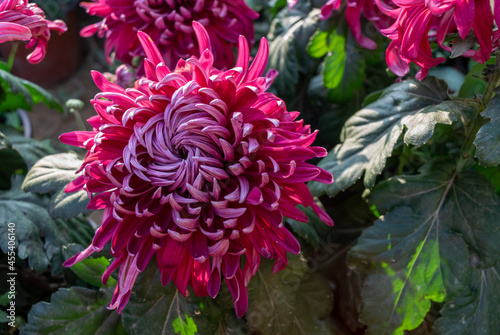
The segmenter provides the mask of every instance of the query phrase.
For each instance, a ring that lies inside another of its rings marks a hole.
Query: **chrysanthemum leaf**
[[[47,156],[39,160],[28,173],[23,184],[23,190],[39,193],[51,193],[51,199],[48,205],[49,214],[55,218],[59,217],[64,219],[68,219],[82,213],[86,214],[90,212],[86,208],[88,204],[89,200],[84,190],[72,193],[66,193],[65,190],[66,185],[77,177],[75,173],[79,168],[82,162],[74,153],[64,153]]]
[[[6,190],[10,189],[11,185],[11,176],[18,170],[26,170],[27,168],[23,158],[17,151],[12,148],[12,144],[6,135],[0,131],[0,160],[3,164],[0,164],[0,190]]]
[[[431,138],[436,123],[444,123],[449,124],[462,117],[461,102],[448,102],[447,86],[444,81],[430,77],[423,81],[409,80],[395,84],[386,89],[379,99],[354,114],[345,124],[341,139],[342,143],[336,146],[318,165],[332,173],[335,179],[334,184],[326,185],[314,182],[309,185],[314,196],[325,194],[332,196],[348,188],[364,175],[364,183],[366,187],[372,187],[375,183],[376,177],[383,171],[387,159],[392,153],[394,147],[406,124],[409,129],[409,135],[404,139],[415,145],[422,145]],[[425,124],[420,124],[416,121],[422,119],[426,120]]]
[[[489,103],[486,109],[482,114],[485,117],[490,119],[489,122],[481,127],[476,136],[474,143],[477,147],[476,156],[479,160],[480,164],[486,166],[496,166],[500,164],[500,112],[499,114],[500,106],[500,96],[495,96]]]
[[[79,287],[73,287],[69,289],[61,288],[59,291],[52,295],[50,303],[46,302],[37,303],[33,307],[28,315],[28,323],[21,328],[20,334],[27,335],[35,334],[39,335],[60,334],[98,334],[102,335],[109,334],[126,334],[120,322],[120,315],[115,311],[107,309],[113,291],[109,289],[99,290],[100,291]]]
[[[270,334],[331,334],[332,326],[326,318],[330,313],[333,306],[333,296],[328,281],[319,274],[308,270],[304,260],[299,257],[291,257],[287,268],[279,272],[272,274],[272,262],[263,260],[256,276],[249,284],[249,306],[246,318],[251,330],[265,335]]]
[[[24,136],[16,130],[12,128],[0,125],[0,130],[8,139],[13,150],[17,151],[22,157],[27,165],[28,169],[32,167],[39,159],[47,155],[53,154],[56,152],[51,145],[49,139],[40,141],[30,138]]]
[[[8,250],[8,239],[9,223],[15,224],[15,231],[17,255],[22,259],[28,259],[29,267],[37,271],[43,272],[54,258],[60,254],[60,248],[63,242],[63,238],[59,231],[57,226],[47,213],[45,208],[46,200],[34,194],[22,192],[20,188],[22,181],[22,176],[16,176],[12,182],[12,188],[8,191],[0,192],[0,246],[5,254]]]
[[[279,73],[278,77],[274,80],[274,85],[281,96],[294,96],[295,92],[295,87],[299,80],[299,73],[310,73],[310,68],[314,63],[306,51],[305,47],[309,41],[310,36],[316,31],[318,23],[318,11],[313,10],[308,13],[297,9],[291,12],[285,10],[279,13],[277,17],[273,22],[268,37],[270,43],[268,69],[276,69]]]
[[[500,318],[497,317],[500,313],[500,269],[498,265],[497,266],[485,269],[474,269],[470,277],[468,286],[454,299],[445,304],[440,311],[441,317],[437,319],[434,325],[434,332],[438,335],[452,335],[456,334],[481,335],[497,334],[500,330]]]
[[[367,334],[402,334],[404,330],[414,329],[422,322],[432,302],[446,302],[457,296],[465,288],[472,269],[471,262],[482,267],[492,266],[500,257],[497,242],[500,237],[500,213],[494,209],[500,207],[500,200],[490,183],[474,170],[465,171],[457,175],[454,162],[449,160],[434,160],[422,168],[420,175],[394,177],[378,185],[373,191],[370,198],[381,213],[386,213],[370,228],[365,230],[351,251],[349,259],[350,264],[366,270],[370,273],[363,289],[364,304],[361,313],[361,320],[369,326]],[[477,255],[474,262],[470,261],[471,253]]]
[[[62,113],[63,109],[60,103],[48,92],[41,87],[29,81],[15,76],[4,70],[0,69],[0,88],[6,93],[0,101],[0,111],[14,110],[19,108],[27,110],[31,110],[33,106],[41,102],[42,102],[50,108],[55,109]]]

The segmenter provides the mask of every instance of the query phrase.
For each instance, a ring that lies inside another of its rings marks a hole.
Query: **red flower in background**
[[[433,58],[429,38],[433,38],[444,49],[450,51],[451,47],[444,44],[445,39],[448,34],[457,32],[463,41],[469,33],[473,33],[479,45],[479,50],[470,49],[462,55],[472,57],[475,61],[483,63],[488,60],[494,47],[498,47],[498,42],[500,38],[499,30],[493,30],[494,18],[498,27],[500,23],[500,0],[494,0],[494,14],[488,0],[453,0],[441,1],[435,0],[417,1],[401,0],[387,1],[393,6],[389,8],[385,2],[377,0],[379,7],[388,15],[397,20],[392,26],[381,31],[392,40],[386,52],[386,59],[390,69],[399,76],[405,76],[409,71],[409,63],[413,62],[422,68],[415,77],[420,80],[426,76],[430,68],[434,67],[445,60],[444,58]]]
[[[43,11],[35,4],[28,3],[28,0],[0,0],[0,43],[17,40],[29,41],[25,48],[30,48],[35,47],[32,53],[28,55],[27,60],[31,63],[38,63],[44,58],[48,42],[50,38],[51,30],[55,31],[60,34],[67,30],[65,23],[60,20],[50,21],[46,19]]]
[[[249,47],[245,37],[239,36],[239,54],[234,68],[222,72],[214,67],[209,34],[200,23],[193,22],[193,29],[198,39],[200,56],[178,61],[174,72],[164,65],[164,60],[153,39],[139,31],[138,38],[146,54],[144,77],[135,82],[134,88],[125,89],[108,81],[98,71],[91,74],[101,91],[92,102],[98,115],[88,119],[94,131],[62,134],[61,142],[86,148],[88,152],[81,168],[82,175],[67,186],[67,192],[85,188],[91,197],[89,209],[104,209],[102,224],[89,247],[65,262],[66,267],[75,264],[111,242],[111,252],[115,259],[103,276],[104,283],[119,266],[119,280],[111,305],[120,311],[125,307],[137,276],[155,255],[163,286],[172,281],[183,295],[189,284],[198,296],[217,296],[223,278],[232,293],[237,316],[242,316],[247,308],[247,284],[258,268],[261,256],[275,260],[274,271],[282,270],[287,264],[287,252],[298,254],[301,246],[283,224],[283,215],[307,223],[307,216],[296,208],[297,204],[311,206],[325,223],[333,225],[332,220],[314,201],[305,183],[312,180],[327,183],[333,182],[332,174],[305,161],[328,154],[324,148],[311,146],[316,136],[298,117],[300,113],[287,111],[284,102],[266,90],[276,75],[275,70],[262,77],[268,59],[268,42],[262,38],[258,53],[249,66]]]
[[[258,14],[251,10],[243,0],[197,0],[193,1],[169,0],[96,0],[92,2],[83,2],[82,6],[86,8],[89,14],[104,18],[101,22],[88,26],[81,31],[82,37],[87,37],[97,33],[99,37],[106,37],[105,52],[109,56],[114,49],[116,58],[129,65],[133,57],[146,55],[137,36],[137,31],[143,31],[150,36],[160,51],[167,66],[173,68],[179,58],[187,58],[193,55],[199,56],[197,46],[196,37],[191,24],[193,20],[200,22],[206,29],[210,38],[215,59],[215,66],[219,68],[229,68],[233,66],[234,62],[232,47],[237,46],[239,35],[244,35],[253,45],[254,39],[253,19],[258,18]]]

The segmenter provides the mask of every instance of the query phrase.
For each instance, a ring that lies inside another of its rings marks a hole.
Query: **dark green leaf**
[[[165,287],[161,286],[160,275],[156,263],[148,267],[144,272],[140,274],[129,301],[122,313],[123,324],[130,335],[138,334],[142,335],[175,334],[174,322],[179,326],[180,319],[185,324],[189,323],[186,315],[190,317],[192,321],[199,331],[203,330],[206,334],[211,334],[215,333],[215,327],[208,322],[203,311],[201,311],[198,305],[190,301],[179,293],[173,283],[171,283]]]
[[[47,155],[56,153],[55,152],[50,143],[50,140],[46,140],[40,141],[33,139],[25,137],[20,133],[16,130],[12,128],[0,125],[0,131],[9,139],[12,149],[18,152],[23,158],[27,165],[29,169],[41,158]]]
[[[322,320],[330,314],[333,306],[333,296],[328,282],[321,275],[308,270],[304,260],[299,257],[291,257],[289,265],[283,270],[277,273],[271,274],[272,261],[263,260],[256,275],[248,285],[249,305],[246,317],[250,330],[257,331],[262,335],[273,334],[291,335],[300,334],[331,334],[332,327],[327,320]]]
[[[3,251],[7,253],[8,247],[8,241],[7,237],[8,223],[15,223],[15,227],[17,254],[21,259],[28,259],[29,267],[43,273],[51,261],[60,255],[63,239],[56,224],[49,216],[45,208],[45,200],[31,193],[23,193],[20,188],[22,181],[22,176],[16,176],[12,183],[12,188],[8,191],[0,192],[0,245]]]
[[[62,113],[63,109],[59,102],[48,92],[39,86],[22,78],[17,77],[2,69],[0,69],[0,84],[1,88],[5,94],[1,100],[0,98],[0,111],[13,110],[20,108],[27,110],[31,110],[33,106],[41,102],[45,104],[49,107],[57,110]]]
[[[395,177],[381,183],[375,187],[370,197],[380,212],[385,213],[372,227],[365,230],[350,253],[349,262],[360,269],[368,266],[372,269],[363,289],[364,304],[361,316],[362,321],[368,325],[368,334],[397,334],[416,328],[423,320],[429,309],[431,301],[440,302],[454,298],[463,290],[471,271],[469,260],[469,250],[477,252],[481,266],[492,266],[500,257],[500,251],[497,246],[500,238],[500,213],[497,209],[500,205],[500,200],[489,182],[472,169],[456,175],[454,162],[443,160],[435,160],[424,166],[419,175]]]
[[[457,334],[470,335],[483,335],[498,334],[500,330],[500,297],[500,268],[497,266],[486,269],[474,269],[469,280],[469,284],[460,295],[453,300],[446,303],[440,311],[441,317],[435,322],[434,327],[435,334],[440,335],[453,335]]]
[[[27,168],[24,160],[18,152],[12,149],[12,144],[6,135],[0,132],[0,162],[3,162],[0,165],[0,190],[7,190],[11,188],[11,176],[18,170],[25,171]]]
[[[482,115],[490,120],[487,124],[483,125],[477,134],[474,143],[477,148],[476,155],[481,165],[486,166],[498,166],[500,162],[500,96],[497,95],[491,100]]]
[[[116,311],[107,309],[112,295],[112,290],[108,289],[99,291],[78,287],[73,287],[69,289],[62,288],[52,296],[50,303],[42,302],[35,304],[28,315],[28,323],[21,327],[20,334],[25,335],[47,335],[88,334],[102,335],[127,334],[120,330],[120,315]]]
[[[343,130],[342,139],[343,143],[335,147],[318,165],[332,173],[335,179],[333,184],[327,185],[315,182],[309,185],[314,195],[326,194],[332,196],[346,189],[352,185],[365,174],[364,183],[366,187],[372,187],[377,177],[385,167],[387,157],[391,155],[395,144],[401,133],[405,124],[410,124],[412,131],[409,141],[413,144],[421,144],[433,134],[435,122],[452,122],[452,116],[458,118],[455,112],[451,113],[445,112],[438,105],[448,98],[447,87],[444,81],[430,77],[421,82],[414,80],[408,80],[391,86],[385,90],[380,99],[360,110],[347,120]],[[420,114],[427,115],[428,120],[433,120],[421,127],[411,122],[414,117],[421,118]]]
[[[273,22],[268,35],[269,42],[270,40],[268,69],[277,69],[280,75],[275,79],[274,84],[281,96],[286,96],[293,97],[295,93],[295,87],[299,80],[299,73],[309,73],[313,64],[312,60],[304,49],[309,40],[310,36],[315,32],[318,24],[318,10],[306,11],[301,11],[296,9],[293,11],[281,11]]]
[[[104,287],[102,280],[102,276],[104,272],[108,267],[110,263],[109,260],[102,256],[97,258],[87,258],[75,264],[70,268],[75,274],[86,282],[92,285],[99,287]],[[78,249],[76,245],[63,246],[63,255],[66,260],[84,249],[80,246]],[[108,287],[112,287],[116,286],[116,280],[110,276],[106,285]]]
[[[74,153],[63,153],[44,157],[37,162],[29,172],[23,184],[23,190],[39,193],[51,193],[51,199],[48,205],[48,210],[50,215],[55,218],[59,217],[66,219],[73,217],[81,213],[89,213],[90,211],[86,209],[89,201],[86,191],[82,190],[70,193],[65,192],[66,185],[77,177],[76,172],[80,167],[82,162]]]

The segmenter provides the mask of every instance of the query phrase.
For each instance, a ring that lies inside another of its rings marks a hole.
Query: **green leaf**
[[[346,51],[345,53],[346,41],[345,36],[334,33],[332,40],[331,48],[328,53],[323,66],[323,81],[324,85],[328,88],[336,88],[341,83],[344,73],[346,58]]]
[[[55,109],[62,113],[63,109],[60,103],[48,92],[36,84],[15,76],[8,72],[0,68],[0,84],[1,88],[5,94],[1,100],[0,98],[0,111],[14,110],[19,108],[27,110],[31,110],[33,106],[41,102],[42,102],[50,108]]]
[[[48,205],[48,212],[54,218],[58,218],[69,219],[81,213],[87,214],[91,211],[86,209],[89,201],[86,191],[82,190],[66,194],[65,189],[68,184],[77,177],[76,172],[80,167],[82,162],[74,153],[63,153],[44,157],[37,162],[31,169],[27,175],[22,187],[24,191],[29,191],[37,193],[51,193],[51,198]]]
[[[3,162],[0,165],[0,190],[7,190],[11,188],[11,176],[18,171],[23,171],[27,170],[24,160],[19,153],[12,148],[12,144],[6,135],[0,131],[0,162]]]
[[[312,36],[310,41],[306,49],[313,58],[320,58],[326,55],[327,53],[336,48],[336,43],[344,42],[344,38],[336,33],[336,31],[333,27],[332,29],[325,31],[319,30]]]
[[[107,289],[98,291],[79,287],[73,287],[69,289],[62,288],[52,295],[50,303],[44,302],[37,303],[33,307],[28,315],[28,323],[22,326],[20,330],[20,334],[25,335],[47,335],[88,334],[104,335],[115,334],[127,334],[121,329],[120,320],[120,315],[116,311],[107,309],[112,295],[112,290]]]
[[[477,149],[476,154],[480,164],[484,166],[498,166],[500,163],[500,96],[498,95],[491,99],[487,107],[482,114],[485,117],[490,119],[490,121],[481,127],[476,136],[474,143]]]
[[[364,304],[361,313],[361,320],[369,326],[367,334],[402,334],[404,330],[414,329],[422,322],[430,307],[431,301],[440,302],[452,299],[464,289],[472,269],[469,260],[469,250],[477,253],[480,266],[492,266],[500,257],[498,242],[500,235],[500,213],[497,209],[500,205],[500,200],[489,182],[473,169],[456,175],[454,162],[447,160],[435,160],[423,166],[419,175],[393,177],[381,183],[374,188],[370,197],[380,212],[385,214],[363,233],[349,254],[349,264],[371,271],[363,289]]]
[[[49,139],[40,141],[30,138],[25,137],[15,129],[1,125],[0,126],[0,130],[8,139],[13,150],[17,151],[21,156],[24,160],[28,168],[30,168],[41,158],[47,155],[52,154],[56,152],[52,147]]]
[[[343,68],[341,80],[335,85],[331,83],[326,83],[327,73],[327,67],[325,66],[323,74],[325,79],[325,86],[331,88],[328,95],[331,100],[339,102],[345,102],[350,101],[353,97],[355,92],[360,90],[362,88],[365,75],[366,64],[365,59],[352,34],[349,32],[347,35],[347,40],[345,46],[343,65],[339,65]],[[328,62],[328,59],[332,56],[328,56],[326,62]]]
[[[263,335],[272,334],[288,334],[292,335],[299,334],[332,334],[332,325],[325,319],[330,313],[333,306],[333,296],[328,281],[319,274],[308,270],[304,260],[299,257],[290,257],[288,267],[277,273],[272,273],[272,261],[263,260],[256,275],[248,284],[249,305],[246,317],[250,330]]]
[[[421,146],[429,141],[434,134],[434,130],[437,124],[441,124],[450,125],[460,120],[464,124],[471,119],[475,111],[475,109],[467,103],[467,101],[460,99],[454,99],[456,100],[445,101],[437,105],[432,106],[423,109],[413,116],[404,121],[405,126],[408,128],[404,136],[404,142],[408,145]]]
[[[500,268],[498,265],[487,269],[474,269],[470,278],[469,283],[462,293],[453,300],[446,303],[440,311],[441,317],[437,319],[434,325],[434,332],[438,335],[453,335],[457,334],[470,335],[483,335],[498,334],[500,331],[500,299]]]
[[[171,283],[165,287],[161,286],[160,275],[156,263],[148,266],[144,272],[140,274],[130,297],[130,300],[122,313],[123,324],[130,335],[138,334],[142,335],[171,334],[175,333],[174,321],[179,328],[180,319],[184,325],[189,324],[189,322],[185,315],[189,316],[194,324],[189,327],[192,329],[196,326],[198,330],[211,334],[215,333],[215,326],[211,325],[207,320],[204,311],[200,310],[199,306],[188,298],[183,297],[178,291],[173,283]],[[192,292],[190,296],[195,295]]]
[[[280,12],[272,24],[268,36],[270,42],[269,53],[268,69],[276,69],[279,73],[278,77],[274,80],[274,85],[280,94],[280,96],[286,96],[293,97],[295,94],[295,87],[299,80],[299,73],[310,73],[314,64],[305,50],[305,46],[309,41],[310,36],[315,32],[318,24],[318,10],[306,11],[301,11],[297,9],[293,11],[284,11]]]
[[[75,264],[70,268],[75,274],[86,282],[92,285],[99,287],[105,287],[102,282],[102,276],[105,271],[108,267],[110,263],[109,260],[102,256],[97,258],[87,258]],[[63,246],[63,254],[66,260],[77,253],[83,250],[82,246],[74,245]],[[110,277],[107,283],[106,287],[112,287],[116,286],[117,282],[114,278]]]
[[[484,167],[479,165],[474,168],[483,175],[492,183],[496,190],[497,194],[500,194],[500,167]]]
[[[459,96],[466,98],[474,98],[484,92],[488,83],[485,80],[481,78],[483,70],[485,69],[487,64],[495,64],[495,58],[491,57],[485,64],[482,64],[471,61],[470,71],[466,74],[465,79],[459,91]]]
[[[197,328],[192,318],[186,314],[184,315],[186,322],[180,317],[177,317],[173,322],[173,324],[174,330],[176,334],[187,335],[193,335],[197,333]]]
[[[341,138],[343,142],[335,147],[318,165],[332,173],[335,179],[333,184],[327,185],[315,182],[309,184],[313,195],[325,194],[332,196],[348,188],[364,175],[364,183],[367,188],[372,187],[375,183],[376,177],[383,171],[387,159],[392,153],[394,146],[403,130],[403,125],[409,125],[409,135],[405,138],[410,144],[421,145],[431,137],[436,123],[445,123],[449,124],[455,120],[466,117],[461,113],[462,102],[443,102],[448,99],[446,82],[429,77],[421,82],[411,79],[391,86],[385,90],[378,100],[355,113],[345,124]],[[419,125],[415,120],[426,120],[425,124]],[[450,104],[455,107],[450,111],[444,110],[450,108]]]
[[[60,254],[63,241],[62,236],[57,226],[48,214],[45,208],[45,199],[31,193],[23,193],[20,188],[22,181],[22,176],[16,176],[12,182],[12,188],[8,191],[0,192],[0,246],[5,254],[8,250],[8,242],[7,233],[9,229],[8,223],[15,223],[16,244],[18,257],[22,259],[28,259],[28,263],[31,268],[42,273],[47,267],[51,260],[56,260]]]

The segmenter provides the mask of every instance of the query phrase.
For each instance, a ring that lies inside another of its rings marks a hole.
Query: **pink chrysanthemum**
[[[362,12],[367,20],[371,21],[378,30],[386,28],[392,24],[394,20],[379,10],[374,0],[347,0],[345,15],[346,21],[351,31],[359,45],[368,49],[376,49],[377,45],[376,42],[362,34],[362,29],[360,20]],[[333,12],[339,9],[341,4],[341,0],[329,0],[322,6],[320,16],[321,20],[326,20],[331,16]],[[298,1],[298,0],[288,0],[288,5],[292,10]]]
[[[45,57],[48,42],[50,38],[51,30],[55,31],[60,34],[67,30],[65,23],[60,20],[50,21],[46,19],[43,11],[35,4],[28,3],[28,0],[0,0],[0,43],[17,40],[29,41],[25,48],[30,48],[35,47],[32,53],[27,56],[27,60],[31,63],[38,63]]]
[[[443,62],[444,58],[433,58],[429,40],[431,37],[444,49],[450,51],[450,47],[444,44],[445,39],[448,34],[457,32],[461,39],[465,40],[468,34],[472,32],[480,46],[478,50],[471,49],[464,53],[463,56],[472,57],[475,61],[483,63],[490,58],[492,50],[497,47],[500,36],[498,29],[494,30],[493,22],[500,26],[500,0],[493,1],[494,14],[488,0],[421,0],[417,1],[397,0],[384,2],[377,0],[380,9],[397,20],[392,26],[381,31],[392,40],[386,52],[386,57],[389,68],[399,76],[405,76],[409,71],[409,63],[413,62],[422,68],[415,77],[419,80],[423,79],[431,68]],[[390,4],[394,7],[389,8],[386,4]]]
[[[196,0],[192,1],[170,0],[96,0],[92,2],[85,2],[81,5],[86,8],[89,14],[104,18],[101,22],[88,26],[81,31],[82,37],[88,37],[96,33],[101,37],[106,36],[105,51],[107,55],[115,50],[115,58],[129,64],[135,56],[145,56],[144,51],[137,37],[137,31],[143,31],[150,36],[159,49],[167,66],[173,68],[179,58],[187,58],[193,55],[199,56],[196,39],[191,23],[194,19],[204,25],[210,37],[215,58],[215,66],[219,68],[229,68],[233,66],[234,60],[232,48],[237,46],[239,35],[244,35],[253,45],[254,39],[253,19],[258,18],[258,14],[251,10],[243,0]]]
[[[89,247],[65,262],[66,267],[75,264],[111,242],[111,252],[115,259],[103,276],[104,283],[119,266],[119,280],[111,305],[120,312],[125,306],[137,276],[155,255],[163,286],[172,281],[183,295],[189,284],[198,296],[217,296],[223,278],[231,291],[238,316],[243,316],[247,307],[247,284],[258,268],[261,256],[275,260],[274,271],[282,270],[287,264],[287,252],[300,253],[299,243],[283,224],[283,215],[306,223],[308,219],[295,205],[311,206],[325,223],[332,225],[332,220],[314,201],[305,183],[311,180],[327,183],[333,182],[332,174],[305,161],[328,154],[324,148],[311,146],[316,136],[302,121],[295,121],[300,113],[287,111],[284,102],[266,90],[276,75],[273,71],[262,77],[268,58],[268,42],[263,38],[253,63],[249,66],[249,47],[245,37],[239,36],[239,55],[234,68],[223,72],[215,68],[208,34],[201,24],[193,21],[193,28],[198,39],[201,56],[179,61],[173,72],[167,67],[155,43],[145,33],[139,32],[138,37],[146,53],[145,76],[136,82],[134,88],[125,89],[108,81],[98,71],[91,74],[101,91],[92,102],[98,115],[88,119],[94,131],[78,131],[61,135],[61,142],[86,148],[88,152],[81,169],[82,175],[67,186],[67,192],[85,188],[91,196],[90,209],[104,209],[102,224]]]

